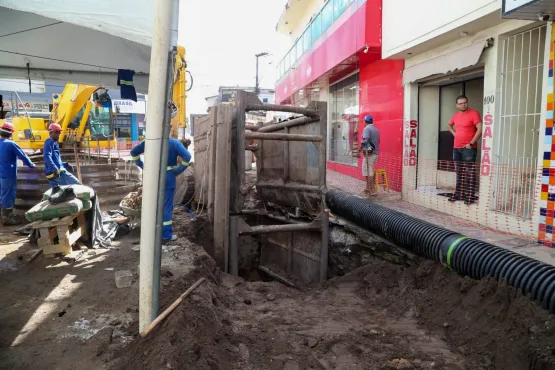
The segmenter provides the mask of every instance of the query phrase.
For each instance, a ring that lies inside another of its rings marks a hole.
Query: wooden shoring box
[[[37,241],[39,246],[43,251],[44,256],[51,259],[57,254],[66,255],[72,253],[72,246],[80,239],[84,241],[88,240],[87,224],[84,212],[79,213],[61,218],[56,218],[51,220],[41,221],[35,221],[30,226],[39,233],[39,237]]]

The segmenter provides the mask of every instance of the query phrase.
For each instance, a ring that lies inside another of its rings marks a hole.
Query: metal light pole
[[[256,60],[256,76],[255,93],[258,95],[260,93],[259,82],[259,58],[262,57],[269,55],[270,54],[266,52],[262,52],[262,53],[255,54]]]
[[[177,46],[177,37],[179,0],[156,0],[155,5],[154,30],[153,28],[149,83],[149,94],[147,116],[147,129],[145,137],[147,144],[145,148],[144,159],[142,216],[140,259],[139,308],[139,332],[143,331],[158,315],[158,305],[162,233],[163,206],[168,150],[169,126],[170,121],[167,103],[172,77],[171,70],[173,63],[172,56]]]

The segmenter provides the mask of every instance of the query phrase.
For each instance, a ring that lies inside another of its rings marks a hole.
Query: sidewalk
[[[410,203],[402,200],[399,193],[385,193],[368,201],[374,202],[392,209],[439,226],[458,232],[469,237],[487,242],[492,244],[555,266],[555,248],[549,248],[542,245],[538,245],[536,240],[503,233],[484,227],[478,224]],[[327,183],[329,188],[335,188],[359,196],[365,199],[369,199],[361,194],[365,188],[365,182],[327,169]]]

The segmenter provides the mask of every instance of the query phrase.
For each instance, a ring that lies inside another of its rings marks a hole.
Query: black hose
[[[519,290],[551,313],[555,313],[555,266],[550,265],[497,246],[465,236],[407,215],[377,204],[371,203],[352,195],[331,188],[327,194],[327,203],[330,210],[335,214],[377,233],[398,245],[420,256],[439,261],[461,275],[470,277],[474,279],[480,279],[490,276],[498,280],[503,280]]]

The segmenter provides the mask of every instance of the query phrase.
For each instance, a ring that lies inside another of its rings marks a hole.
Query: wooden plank
[[[217,107],[217,136],[215,174],[218,180],[215,182],[214,203],[214,225],[213,229],[214,235],[214,257],[217,264],[223,271],[228,272],[228,256],[229,236],[230,174],[231,140],[232,106],[228,105],[221,105]]]
[[[208,171],[210,170],[209,161],[209,152],[213,147],[211,142],[213,135],[214,111],[213,109],[209,115],[195,120],[195,134],[194,138],[195,158],[194,189],[195,194],[194,199],[199,202],[203,196],[203,203],[206,203],[207,199],[208,179]]]
[[[89,239],[88,234],[88,227],[84,213],[81,213],[78,217],[78,223],[82,229],[82,233],[81,240],[86,241],[90,240]]]
[[[237,91],[234,104],[232,131],[231,171],[230,206],[231,213],[239,213],[243,209],[244,199],[245,169],[245,107],[249,102],[253,103],[260,102],[255,94],[242,91]]]
[[[64,254],[68,254],[72,252],[72,249],[70,245],[63,241],[60,243],[42,247],[43,251],[44,254],[47,255],[60,253]],[[64,238],[60,238],[61,241]]]
[[[81,225],[74,231],[70,233],[69,232],[65,235],[67,235],[67,240],[70,246],[71,246],[75,243],[82,237],[84,231],[86,234],[86,227],[82,225]]]
[[[208,138],[209,148],[207,155],[207,166],[205,176],[206,181],[204,184],[205,189],[207,189],[207,195],[205,192],[205,199],[207,199],[205,206],[207,208],[209,217],[212,221],[214,219],[213,215],[214,209],[215,187],[216,154],[218,129],[217,120],[217,116],[218,112],[217,109],[213,109],[210,114],[210,129],[211,134]]]
[[[272,238],[268,238],[268,242],[285,250],[288,252],[287,263],[289,267],[290,263],[291,265],[294,258],[294,254],[298,254],[311,260],[315,262],[320,262],[320,258],[317,254],[307,252],[299,248],[294,247],[290,249],[289,244],[285,244],[278,241]],[[288,256],[291,252],[291,258]]]

